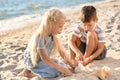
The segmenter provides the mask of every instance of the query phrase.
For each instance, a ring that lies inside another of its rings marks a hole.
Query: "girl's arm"
[[[58,49],[60,50],[58,50],[60,54],[60,55],[62,58],[64,63],[65,63],[71,66],[73,65],[70,59],[69,54],[67,54],[65,48],[61,45],[60,44]]]
[[[41,49],[39,50],[38,51],[38,52],[41,58],[41,60],[51,67],[61,72],[66,75],[72,75],[72,74],[68,69],[61,66],[56,63],[51,59],[47,56],[47,51],[45,49]]]
[[[58,49],[59,52],[61,57],[64,59],[66,59],[66,56],[67,54],[64,48],[61,44],[57,45],[59,46]]]

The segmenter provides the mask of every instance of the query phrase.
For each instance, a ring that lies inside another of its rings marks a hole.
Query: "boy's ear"
[[[96,22],[98,22],[98,17],[96,17]]]

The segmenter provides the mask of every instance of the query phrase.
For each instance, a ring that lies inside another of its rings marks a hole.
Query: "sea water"
[[[41,19],[41,17],[43,14],[39,17],[40,16],[32,16],[31,18],[31,15],[44,13],[45,11],[51,7],[57,7],[61,9],[64,9],[66,11],[70,8],[79,5],[77,6],[84,4],[91,3],[102,2],[107,0],[0,0],[0,32],[2,31],[9,30],[22,27],[22,26],[26,25],[30,22],[35,21],[33,22],[38,21],[42,20]],[[79,9],[78,7],[75,7],[74,10],[78,8]],[[23,15],[28,15],[26,16]]]
[[[42,12],[49,8],[55,6],[53,7],[64,8],[69,7],[71,6],[83,4],[88,3],[92,3],[100,1],[105,1],[103,0],[0,0],[0,20],[11,18],[16,17],[22,15],[33,14]]]

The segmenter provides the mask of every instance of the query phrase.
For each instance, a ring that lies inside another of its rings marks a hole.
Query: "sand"
[[[105,79],[108,80],[120,80],[120,1],[118,0],[113,0],[115,1],[106,2],[98,4],[94,4],[98,11],[99,24],[105,29],[106,35],[106,45],[108,49],[107,55],[106,59],[102,60],[96,60],[91,63],[85,67],[86,70],[82,72],[77,74],[73,74],[72,76],[64,77],[60,76],[50,80],[100,80],[94,76],[89,75],[88,72],[105,67],[108,69],[109,69],[110,75]],[[23,67],[23,54],[25,50],[29,40],[32,35],[40,24],[40,20],[35,20],[33,21],[31,20],[29,21],[23,25],[19,25],[21,26],[21,28],[17,28],[13,30],[1,31],[0,34],[0,80],[41,80],[37,77],[31,78],[22,77],[18,77],[17,74],[22,71]],[[67,16],[67,20],[64,28],[61,34],[58,35],[62,43],[66,49],[67,50],[68,50],[68,46],[67,41],[68,41],[68,37],[72,30],[74,29],[75,25],[79,23],[79,10],[81,7],[81,5],[79,6],[80,5],[72,7],[67,11],[68,10],[63,10],[66,16]],[[15,21],[18,20],[18,22],[21,21],[21,17],[18,17],[18,18],[6,20],[9,22],[3,21],[1,22],[4,23],[4,22],[8,25],[9,25]],[[26,17],[26,19],[22,19],[23,21],[29,18],[30,17]],[[41,17],[40,15],[36,15],[36,16]],[[3,25],[1,24],[0,24],[1,27]]]

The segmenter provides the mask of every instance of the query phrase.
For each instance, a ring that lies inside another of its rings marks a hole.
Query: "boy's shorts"
[[[107,49],[105,45],[104,48],[100,55],[96,58],[94,59],[97,60],[101,60],[105,58],[106,57]],[[87,44],[82,42],[79,48],[83,55],[85,54],[86,45]]]

